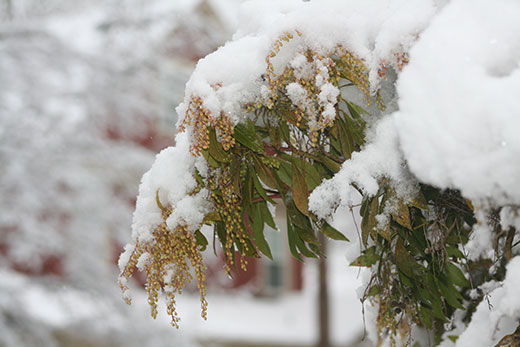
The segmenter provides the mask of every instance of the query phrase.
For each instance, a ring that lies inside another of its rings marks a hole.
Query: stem
[[[505,250],[505,254],[506,258],[508,261],[512,259],[512,246],[515,234],[515,228],[513,228],[511,227],[508,231],[506,239]]]
[[[271,194],[273,195],[268,195],[269,198],[273,199],[277,198],[281,198],[283,197],[279,194]],[[265,201],[262,197],[258,197],[254,199],[253,199],[252,203],[260,202]]]

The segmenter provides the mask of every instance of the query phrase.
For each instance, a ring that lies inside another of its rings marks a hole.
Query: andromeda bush
[[[187,86],[185,101],[177,109],[181,116],[178,126],[177,146],[163,151],[150,171],[143,178],[133,224],[133,243],[127,247],[120,260],[120,284],[125,298],[129,303],[128,280],[137,269],[147,274],[146,288],[155,318],[159,292],[164,291],[173,326],[178,327],[175,299],[192,279],[194,271],[201,297],[202,317],[207,317],[202,252],[209,243],[200,229],[205,224],[213,227],[213,248],[216,242],[222,248],[228,275],[236,265],[247,271],[247,257],[272,256],[263,231],[265,225],[276,228],[271,207],[279,203],[285,205],[289,250],[296,259],[321,257],[318,232],[338,241],[348,241],[345,235],[330,224],[333,212],[350,213],[358,205],[362,221],[358,232],[362,251],[352,265],[370,268],[371,275],[362,298],[377,308],[377,344],[411,344],[414,329],[425,329],[430,344],[456,340],[460,332],[455,325],[469,323],[477,306],[488,293],[478,288],[485,283],[498,283],[505,279],[507,262],[515,256],[516,224],[503,222],[518,215],[518,205],[488,202],[465,195],[455,187],[438,187],[415,176],[408,166],[399,146],[401,136],[390,114],[397,110],[399,101],[394,82],[414,59],[408,53],[437,7],[426,0],[416,10],[416,21],[404,23],[396,28],[380,27],[370,17],[374,8],[327,2],[329,9],[320,11],[322,17],[314,18],[315,3],[303,4],[283,14],[286,23],[273,29],[267,25],[239,32],[235,40],[201,61]],[[492,234],[493,257],[469,257],[466,246],[479,224]],[[391,8],[376,12],[376,19],[404,9],[397,2],[388,2]],[[366,24],[352,20],[351,10],[365,18]]]

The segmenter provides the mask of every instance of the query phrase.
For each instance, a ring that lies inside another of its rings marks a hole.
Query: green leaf
[[[379,203],[377,195],[376,197],[372,198],[370,202],[369,208],[367,207],[364,208],[364,214],[362,217],[361,229],[362,233],[362,239],[363,245],[367,246],[369,235],[375,236],[375,229],[377,226],[377,221],[376,217],[379,212]]]
[[[419,310],[419,316],[421,321],[427,329],[432,329],[432,323],[433,323],[431,318],[432,316],[432,311],[429,309],[423,306],[421,306]]]
[[[354,146],[354,140],[352,135],[350,131],[344,121],[338,116],[337,124],[339,131],[340,136],[339,137],[342,155],[348,160],[351,156],[355,149]]]
[[[208,149],[211,156],[216,160],[222,162],[228,162],[230,161],[230,157],[229,153],[224,150],[221,143],[217,140],[215,128],[210,128],[209,135],[210,144],[209,145],[209,149]]]
[[[446,322],[448,321],[444,313],[443,309],[443,305],[441,301],[441,294],[439,291],[437,283],[434,277],[431,273],[427,273],[424,277],[424,281],[425,281],[424,285],[430,293],[430,299],[433,315],[434,317]]]
[[[318,245],[320,244],[317,238],[312,229],[313,228],[301,228],[295,225],[294,228],[300,238],[310,244],[314,244]]]
[[[282,142],[281,135],[279,128],[279,127],[274,126],[270,126],[269,129],[269,137],[272,145],[277,148],[281,147]]]
[[[261,202],[259,203],[258,203],[261,209],[261,211],[264,222],[272,228],[277,230],[277,226],[268,207],[266,202]]]
[[[455,308],[461,309],[465,309],[457,299],[457,297],[456,292],[458,295],[458,291],[454,287],[450,288],[445,284],[441,281],[438,281],[438,285],[441,292],[444,298],[449,305]]]
[[[392,216],[395,221],[402,226],[406,228],[411,230],[412,229],[409,210],[407,205],[401,200],[398,203],[398,208],[397,212],[392,213]]]
[[[243,202],[244,206],[251,206],[254,196],[254,184],[252,176],[254,173],[253,174],[248,166],[243,184],[243,193],[242,191],[243,198]]]
[[[216,222],[215,225],[215,230],[219,240],[223,249],[225,249],[225,245],[227,237],[226,236],[226,232],[225,227],[223,222]],[[214,250],[216,254],[216,250],[214,248]],[[215,247],[215,242],[214,245]]]
[[[221,166],[221,164],[212,156],[208,153],[208,155],[206,159],[210,167],[217,168]],[[204,154],[204,151],[203,152]]]
[[[243,145],[247,147],[256,152],[263,153],[263,147],[261,143],[256,134],[254,125],[249,118],[246,124],[238,123],[234,128],[234,133],[233,135],[235,139]]]
[[[255,248],[255,247],[251,241],[251,240],[246,238],[244,241],[246,243],[247,247],[248,248],[244,249],[245,255],[251,257],[255,258],[259,258],[260,257]]]
[[[292,173],[291,164],[290,164],[285,161],[281,160],[280,162],[280,166],[278,172],[278,177],[282,182],[288,186],[292,186]]]
[[[442,307],[442,303],[440,302],[439,297],[434,297],[434,298],[432,301],[432,308],[433,316],[445,322],[447,322],[448,321],[446,315],[445,315]]]
[[[339,231],[326,222],[322,228],[321,227],[321,232],[328,237],[334,240],[345,241],[349,241],[347,237]]]
[[[303,262],[303,260],[300,255],[297,249],[296,244],[296,240],[297,236],[294,231],[292,225],[290,221],[289,216],[287,216],[287,228],[288,238],[289,248],[292,255],[298,260]]]
[[[252,211],[252,215],[249,220],[251,223],[251,228],[252,228],[257,248],[265,255],[272,260],[272,254],[269,245],[265,239],[264,232],[264,222],[262,216],[261,208],[258,203],[253,205]],[[247,222],[247,218],[245,218],[246,224]]]
[[[359,145],[359,146],[363,145],[365,140],[364,135],[364,125],[360,125],[356,120],[354,120],[347,116],[345,116],[344,119],[355,143]]]
[[[461,270],[457,266],[450,262],[446,262],[446,269],[447,275],[450,281],[454,283],[456,285],[463,287],[468,287],[470,286],[470,282],[466,278]]]
[[[313,258],[317,258],[317,255],[310,251],[305,244],[304,240],[301,239],[299,235],[303,234],[300,229],[299,231],[298,228],[294,228],[295,233],[295,237],[294,240],[297,247],[300,253],[306,257]]]
[[[207,247],[208,243],[208,241],[204,235],[199,231],[201,230],[197,230],[194,234],[194,235],[197,245],[199,245],[200,249],[200,251],[204,251]]]
[[[305,176],[309,191],[311,191],[316,187],[321,184],[321,177],[316,168],[314,165],[306,161],[303,161],[303,162],[305,166]]]
[[[455,343],[458,339],[460,337],[457,335],[448,335],[447,337],[453,342]]]
[[[350,265],[352,266],[365,267],[369,267],[375,264],[376,264],[379,259],[379,257],[376,253],[376,248],[377,247],[373,246],[362,252],[365,253],[361,255],[353,261]]]
[[[260,182],[257,176],[251,168],[250,167],[250,171],[252,172],[251,178],[252,176],[253,183],[256,190],[263,199],[272,203],[273,205],[274,203],[274,201],[270,198],[268,197],[267,193]]]
[[[241,197],[242,192],[241,188],[240,167],[241,164],[240,159],[235,157],[232,161],[231,166],[232,183],[234,192],[239,196]]]
[[[368,112],[361,107],[356,104],[352,103],[353,102],[346,101],[347,106],[351,115],[357,120],[362,120],[361,114],[368,114]]]
[[[325,257],[325,256],[319,247],[320,246],[315,244],[309,243],[308,246],[314,254],[318,255],[318,257]]]
[[[197,168],[194,168],[194,174],[197,184],[204,187],[205,185],[204,180],[199,171]]]
[[[366,297],[372,297],[377,295],[380,294],[380,290],[379,286],[375,285],[373,285],[368,291],[366,294]]]
[[[221,217],[219,213],[215,212],[210,212],[205,216],[203,220],[203,224],[211,225],[218,221],[221,221]]]
[[[309,215],[308,204],[308,199],[309,193],[306,181],[304,176],[302,172],[295,162],[293,162],[292,169],[292,185],[293,199],[296,206],[304,215]]]
[[[338,173],[341,168],[341,164],[338,163],[324,155],[322,155],[320,154],[318,158],[319,158],[319,161],[323,163],[333,174]]]
[[[465,257],[463,253],[455,246],[447,245],[446,248],[446,252],[449,257],[455,257],[460,259],[464,259]]]
[[[424,195],[422,192],[419,192],[415,198],[410,202],[410,206],[412,206],[421,209],[428,209],[428,204]]]
[[[262,181],[265,184],[270,188],[275,189],[277,189],[277,183],[274,177],[274,173],[273,170],[268,167],[255,155],[253,157],[254,167],[258,176]]]
[[[334,150],[339,154],[341,154],[341,147],[340,143],[338,139],[334,137],[330,137],[330,142]],[[331,129],[337,129],[337,126],[335,126],[335,127]],[[331,133],[333,133],[332,131]]]
[[[312,226],[309,220],[309,218],[300,212],[295,205],[293,200],[289,198],[285,203],[286,203],[286,212],[292,224],[293,224],[303,229],[312,229]]]
[[[289,127],[286,121],[282,120],[281,120],[279,124],[279,128],[281,136],[283,141],[287,143],[290,143],[291,140]]]
[[[377,233],[382,236],[385,240],[390,241],[391,241],[392,236],[390,223],[387,223],[387,224],[383,229],[379,228],[377,229]]]
[[[422,268],[414,259],[408,252],[401,238],[398,238],[395,248],[395,261],[398,268],[402,272],[407,276],[411,278],[416,278],[422,276]]]

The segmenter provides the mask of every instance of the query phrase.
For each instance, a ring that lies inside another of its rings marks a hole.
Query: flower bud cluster
[[[192,138],[190,151],[193,156],[199,156],[203,150],[208,150],[210,143],[210,127],[215,128],[225,151],[233,147],[235,140],[233,136],[234,127],[231,121],[224,112],[221,112],[218,117],[214,117],[208,109],[204,107],[202,98],[198,97],[192,97],[190,101],[184,118],[179,127],[179,131],[181,132],[185,131],[187,127],[192,126]]]
[[[162,213],[163,222],[153,230],[153,237],[151,241],[138,241],[132,253],[128,262],[120,275],[120,286],[124,294],[128,291],[127,283],[129,279],[137,269],[145,271],[147,277],[145,285],[152,317],[156,318],[158,312],[157,305],[159,294],[163,289],[166,296],[167,313],[172,317],[171,324],[178,328],[180,319],[177,313],[175,305],[175,293],[181,294],[183,289],[193,280],[192,269],[194,270],[201,301],[201,315],[205,320],[207,316],[207,308],[205,280],[204,272],[206,268],[194,236],[185,226],[178,226],[173,230],[167,229],[166,220],[172,212],[172,208],[163,208]],[[125,297],[127,303],[131,303],[129,299]]]
[[[235,192],[235,188],[233,182],[233,177],[230,166],[225,167],[217,170],[208,179],[211,190],[211,199],[218,213],[223,220],[226,238],[224,242],[224,253],[226,262],[225,267],[229,275],[231,268],[234,264],[235,243],[238,243],[243,249],[246,254],[249,250],[249,246],[246,240],[247,236],[244,231],[242,220],[242,212],[241,201],[239,192]],[[240,266],[243,271],[247,271],[247,259],[244,257],[240,257]],[[217,188],[220,194],[216,193]]]

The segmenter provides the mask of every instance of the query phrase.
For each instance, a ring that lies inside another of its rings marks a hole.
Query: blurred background
[[[247,274],[238,274],[232,281],[225,276],[221,262],[210,251],[205,258],[208,265],[209,321],[201,320],[198,293],[185,293],[178,301],[181,330],[169,327],[169,319],[164,313],[155,321],[151,318],[139,277],[134,284],[134,300],[131,307],[122,302],[117,283],[117,260],[123,245],[130,241],[130,225],[140,178],[150,167],[158,150],[174,144],[176,115],[174,108],[183,98],[184,86],[197,61],[230,39],[238,21],[240,0],[0,0],[0,346],[313,346],[318,337],[317,264],[311,261],[301,264],[291,259],[282,233],[270,232],[275,261],[254,261]],[[357,269],[348,267],[346,244],[330,243],[329,248],[328,288],[330,305],[330,338],[334,346],[357,346],[363,334],[363,320],[356,290],[360,283]],[[339,222],[342,231],[355,230],[349,215]]]

